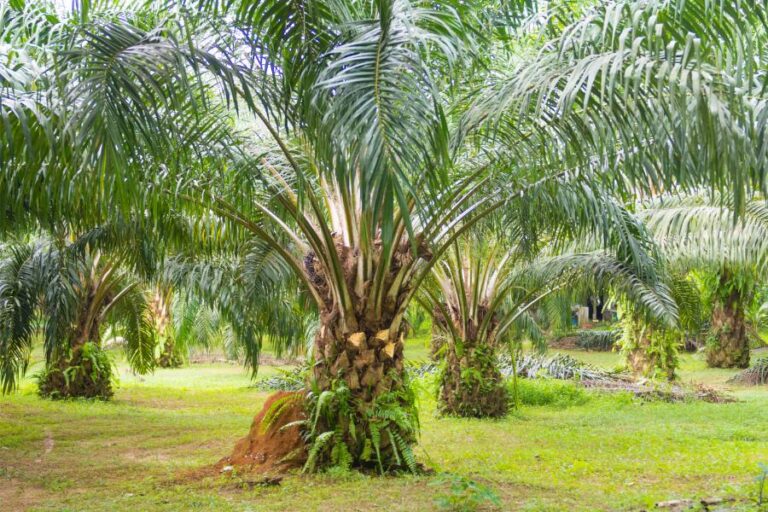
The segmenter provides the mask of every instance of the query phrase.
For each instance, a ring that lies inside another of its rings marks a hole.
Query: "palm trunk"
[[[450,319],[443,318],[438,324],[446,338],[445,357],[446,366],[441,376],[441,385],[439,397],[439,406],[442,413],[464,417],[502,417],[508,413],[508,394],[504,380],[497,366],[495,333],[498,326],[498,320],[495,316],[490,319],[490,325],[483,336],[480,332],[480,326],[490,313],[485,305],[478,307],[476,317],[470,320],[464,319],[457,308],[446,305],[445,311],[449,312]],[[453,333],[459,333],[464,338],[459,340],[447,334],[450,329],[448,321],[453,323]]]
[[[375,323],[367,325],[359,324],[357,332],[347,333],[333,315],[323,314],[321,318],[321,326],[315,338],[315,362],[311,387],[317,389],[334,393],[334,418],[330,423],[325,412],[320,415],[323,429],[337,429],[336,448],[330,447],[318,456],[317,466],[339,465],[339,453],[346,452],[350,458],[348,462],[352,467],[378,469],[382,471],[413,469],[413,461],[410,447],[415,443],[417,418],[407,383],[404,369],[402,329]],[[400,419],[394,417],[404,414]]]
[[[677,348],[678,341],[674,333],[661,331],[647,324],[637,317],[633,318],[631,314],[624,322],[624,331],[621,343],[627,366],[633,374],[646,377],[656,377],[660,374],[669,380],[675,380],[675,373],[678,365]]]
[[[448,328],[446,323],[447,321],[439,308],[435,307],[432,313],[432,321],[430,351],[430,358],[434,361],[438,361],[446,341],[445,333],[447,332]]]
[[[497,367],[495,351],[490,345],[464,341],[461,351],[451,342],[446,357],[446,368],[441,377],[440,408],[442,413],[464,417],[502,417],[508,413],[508,394],[504,380]]]
[[[656,355],[651,352],[651,348],[650,333],[642,333],[636,330],[633,334],[635,337],[634,343],[626,352],[626,360],[627,366],[633,374],[643,376],[652,376],[658,365]]]
[[[744,315],[744,299],[742,291],[736,286],[728,287],[731,274],[725,270],[720,277],[720,289],[730,289],[727,295],[718,297],[713,308],[710,332],[707,338],[706,349],[707,362],[710,367],[717,368],[748,368],[750,361],[750,352]]]
[[[168,335],[161,336],[163,349],[158,358],[157,361],[158,366],[164,368],[180,368],[183,364],[183,360],[176,352],[175,345],[175,341],[173,337]]]
[[[161,342],[162,350],[157,360],[158,367],[167,368],[177,368],[183,365],[183,359],[176,352],[175,341],[171,328],[171,311],[170,307],[171,303],[171,291],[158,288],[153,295],[149,304],[155,330]]]

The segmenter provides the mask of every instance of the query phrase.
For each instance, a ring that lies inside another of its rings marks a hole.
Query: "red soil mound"
[[[277,392],[269,397],[260,412],[254,419],[248,435],[238,441],[231,455],[222,459],[215,466],[220,471],[230,465],[239,472],[268,473],[280,473],[302,466],[306,460],[306,450],[299,424],[281,428],[287,424],[306,419],[301,393]],[[263,423],[266,416],[268,423]]]

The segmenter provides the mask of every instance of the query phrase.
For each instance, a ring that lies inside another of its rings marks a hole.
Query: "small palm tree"
[[[471,236],[456,243],[445,259],[433,268],[433,278],[420,292],[418,298],[427,310],[435,312],[432,320],[445,340],[443,349],[446,365],[441,377],[440,401],[443,412],[462,416],[489,417],[506,415],[507,409],[507,391],[496,361],[498,350],[523,335],[534,341],[543,339],[534,312],[545,313],[548,309],[571,303],[562,299],[573,296],[585,289],[601,289],[626,302],[663,324],[676,324],[678,312],[669,291],[662,281],[657,281],[652,268],[647,267],[649,260],[633,261],[605,251],[578,252],[565,249],[558,255],[542,254],[535,258],[497,242],[489,242],[490,237]]]
[[[45,368],[38,378],[40,395],[54,398],[79,397],[108,399],[112,394],[112,362],[102,350],[103,335],[108,325],[123,338],[129,364],[135,371],[144,372],[152,369],[154,362],[155,339],[151,323],[149,304],[142,282],[120,266],[119,261],[100,252],[82,248],[76,243],[65,243],[47,239],[3,245],[0,266],[0,380],[5,393],[17,387],[29,364],[33,342],[38,332],[42,336],[45,355]]]

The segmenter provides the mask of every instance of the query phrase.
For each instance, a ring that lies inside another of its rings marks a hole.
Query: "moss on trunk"
[[[662,376],[672,381],[676,376],[676,371],[679,362],[678,353],[681,342],[680,337],[676,332],[657,328],[644,322],[637,316],[629,315],[624,319],[623,334],[620,343],[628,369],[634,374],[652,378]]]

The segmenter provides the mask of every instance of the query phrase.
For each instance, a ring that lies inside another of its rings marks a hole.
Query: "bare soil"
[[[286,425],[306,418],[301,400],[292,401],[268,429],[263,428],[262,424],[271,407],[279,400],[298,394],[280,391],[270,396],[266,401],[262,409],[255,417],[248,434],[237,442],[231,455],[220,460],[215,467],[219,472],[224,472],[230,468],[238,472],[280,474],[303,466],[306,459],[305,443],[299,425]]]

